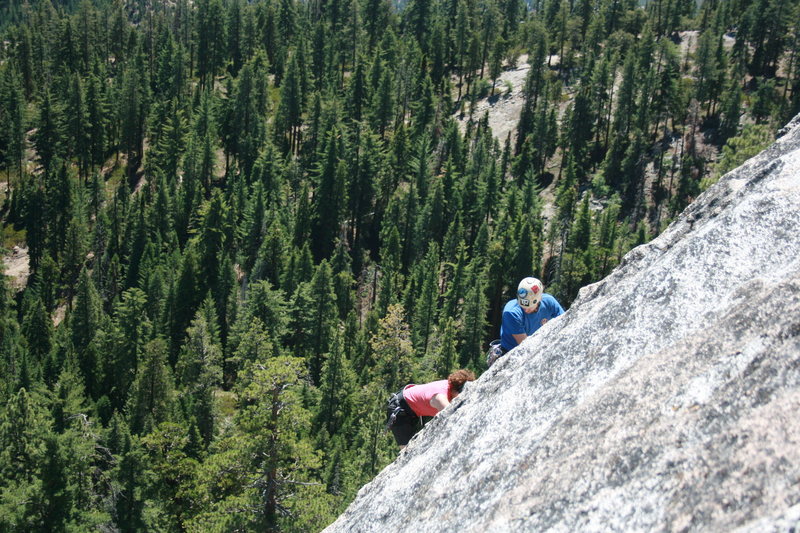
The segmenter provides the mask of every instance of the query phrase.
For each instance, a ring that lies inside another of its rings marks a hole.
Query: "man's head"
[[[451,373],[448,377],[448,395],[450,399],[455,398],[463,390],[464,384],[468,381],[473,381],[476,379],[474,373],[469,370],[462,369]]]
[[[532,313],[537,311],[543,296],[544,290],[542,282],[536,278],[532,277],[526,277],[519,283],[517,293],[517,299],[520,306],[525,313]]]

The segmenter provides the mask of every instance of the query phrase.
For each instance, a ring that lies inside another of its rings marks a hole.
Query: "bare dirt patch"
[[[518,60],[516,68],[505,70],[498,79],[495,88],[495,95],[478,100],[473,116],[474,119],[478,119],[488,112],[489,124],[494,136],[502,145],[509,134],[513,135],[516,129],[524,102],[523,90],[526,77],[530,68],[527,55],[522,55]],[[455,116],[463,130],[469,118],[468,112],[463,115],[459,112]]]
[[[11,252],[3,257],[3,262],[5,266],[5,275],[10,278],[10,286],[17,292],[23,290],[27,285],[27,281],[30,274],[29,259],[28,251],[27,247],[14,246]]]
[[[57,327],[62,323],[66,316],[67,306],[66,304],[62,304],[56,308],[52,315],[53,325]]]

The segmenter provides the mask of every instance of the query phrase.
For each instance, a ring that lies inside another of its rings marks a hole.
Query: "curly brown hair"
[[[461,369],[451,373],[448,377],[448,396],[453,397],[461,392],[465,383],[468,381],[473,381],[476,379],[475,375],[471,370]]]

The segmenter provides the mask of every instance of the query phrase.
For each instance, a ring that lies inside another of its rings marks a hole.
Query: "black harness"
[[[402,389],[389,398],[387,405],[388,418],[387,425],[387,429],[392,427],[399,418],[407,417],[408,418],[413,418],[417,417],[416,413],[412,410],[404,398]]]

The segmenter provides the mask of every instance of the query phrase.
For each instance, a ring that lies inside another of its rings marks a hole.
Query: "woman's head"
[[[451,399],[456,397],[462,390],[466,381],[473,381],[476,379],[474,373],[469,370],[461,369],[451,373],[448,377],[448,395]]]

